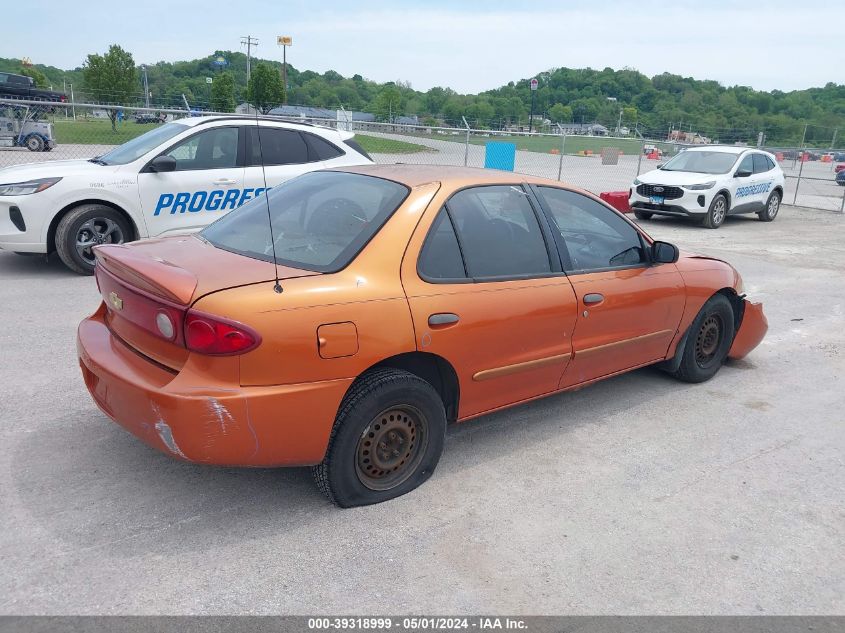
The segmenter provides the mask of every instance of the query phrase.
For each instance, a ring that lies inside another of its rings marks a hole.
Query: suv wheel
[[[774,220],[778,213],[781,200],[781,196],[779,192],[775,191],[770,194],[770,195],[767,201],[765,209],[757,213],[759,220],[766,222],[770,222]]]
[[[93,247],[102,244],[120,244],[131,240],[131,232],[124,217],[112,208],[98,204],[85,204],[69,211],[60,221],[57,228],[55,238],[56,249],[60,257],[67,267],[80,274],[93,274],[95,261]]]
[[[718,228],[723,224],[728,212],[728,204],[726,196],[720,193],[716,195],[712,201],[708,210],[703,219],[702,224],[707,228],[714,229]]]

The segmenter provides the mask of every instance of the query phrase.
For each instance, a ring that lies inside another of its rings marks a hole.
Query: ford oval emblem
[[[662,192],[664,191],[664,187],[660,186],[656,186],[652,189],[656,192]]]

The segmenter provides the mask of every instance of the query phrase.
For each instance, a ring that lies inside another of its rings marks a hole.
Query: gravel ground
[[[749,295],[764,302],[771,326],[767,339],[746,360],[729,364],[709,383],[688,386],[647,368],[572,393],[559,395],[452,427],[438,471],[421,489],[387,504],[339,511],[318,494],[307,469],[271,470],[220,469],[176,462],[144,446],[97,411],[84,387],[75,356],[74,328],[99,302],[94,280],[67,272],[58,261],[0,252],[0,309],[3,317],[0,403],[0,614],[446,613],[589,614],[832,614],[845,612],[845,520],[843,454],[845,447],[845,317],[845,223],[836,213],[784,209],[772,225],[744,217],[730,219],[716,232],[669,220],[645,222],[648,232],[685,248],[729,259],[744,276]]]

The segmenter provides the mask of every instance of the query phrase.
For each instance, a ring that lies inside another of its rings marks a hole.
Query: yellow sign
[[[290,36],[278,36],[277,39],[277,44],[283,46],[291,46],[292,44],[292,37]]]

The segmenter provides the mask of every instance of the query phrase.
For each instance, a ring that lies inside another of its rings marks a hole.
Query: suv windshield
[[[714,151],[683,151],[665,164],[660,170],[665,171],[674,171],[713,174],[728,173],[737,159],[738,155],[733,153]]]
[[[409,189],[403,185],[376,177],[350,173],[325,171],[309,173],[286,182],[270,190],[267,196],[260,196],[220,219],[201,232],[201,236],[216,247],[256,259],[272,262],[275,244],[276,263],[319,272],[335,272],[345,267],[377,232],[408,195]],[[272,218],[273,244],[268,219]]]
[[[139,158],[190,127],[176,122],[171,122],[156,128],[121,145],[99,157],[98,162],[108,165],[120,165],[127,164]]]

